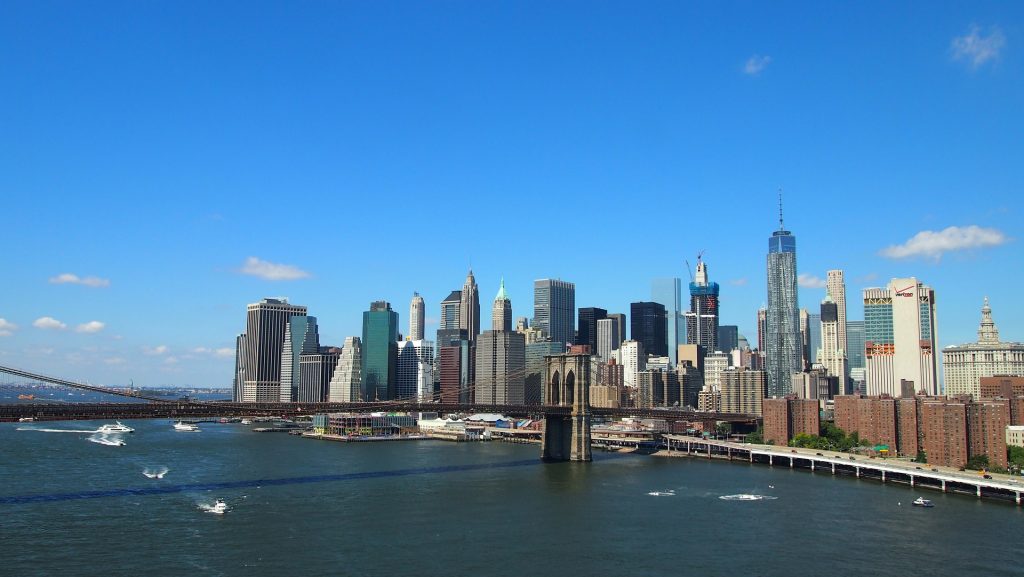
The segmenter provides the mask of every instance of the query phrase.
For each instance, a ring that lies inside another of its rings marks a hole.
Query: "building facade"
[[[893,279],[885,289],[870,288],[863,291],[865,321],[866,375],[867,390],[869,395],[887,394],[895,397],[910,396],[921,393],[932,396],[939,394],[937,374],[935,315],[935,292],[912,277]]]
[[[328,402],[355,402],[362,401],[361,374],[362,349],[360,337],[351,336],[346,338],[335,369],[329,384],[328,397]]]
[[[667,356],[667,315],[664,305],[654,302],[636,302],[631,304],[631,329],[630,338],[643,344],[644,350],[648,355]]]
[[[767,397],[784,397],[790,393],[791,375],[802,370],[802,342],[799,327],[799,310],[797,284],[796,238],[791,232],[784,229],[780,209],[780,228],[770,237],[767,264],[768,304],[765,317],[765,338],[763,350],[768,381],[766,391]]]
[[[413,341],[424,340],[425,309],[425,304],[424,299],[415,291],[410,303],[410,313],[408,338]]]
[[[303,354],[299,356],[300,365],[298,389],[296,401],[302,403],[315,403],[324,402],[328,399],[330,383],[337,365],[341,350],[333,347],[324,347],[320,351],[309,354]]]
[[[606,362],[612,359],[612,353],[618,349],[624,337],[619,332],[619,326],[616,319],[601,319],[596,322],[596,353],[602,361]]]
[[[841,338],[839,309],[838,304],[833,301],[830,294],[826,293],[826,298],[821,302],[820,315],[820,323],[821,345],[818,352],[817,361],[830,375],[839,379],[840,387],[839,393],[844,395],[847,391],[847,384],[849,372],[849,366],[846,354],[845,344]]]
[[[474,341],[480,332],[480,309],[478,288],[471,268],[468,273],[460,295],[459,324],[459,328],[466,330],[470,341]]]
[[[423,401],[433,400],[435,352],[434,342],[423,340],[396,341],[396,364],[395,399],[417,399]]]
[[[698,257],[694,280],[689,284],[690,300],[690,310],[686,314],[687,343],[702,345],[709,351],[719,350],[718,339],[719,317],[719,285],[715,282],[709,282],[706,264],[702,260],[701,256]]]
[[[974,399],[982,398],[980,383],[983,378],[998,376],[1015,376],[1024,377],[1024,343],[1000,342],[998,329],[993,321],[991,307],[985,297],[978,334],[978,342],[947,347],[942,351],[945,389],[946,396],[972,395]]]
[[[578,309],[578,329],[576,335],[575,345],[586,345],[590,347],[591,354],[596,354],[599,348],[598,343],[598,334],[597,323],[607,319],[607,310],[595,307],[587,307]]]
[[[763,400],[763,437],[766,443],[785,446],[798,434],[820,435],[820,419],[819,406],[816,401],[789,396],[784,398],[768,399]]]
[[[646,355],[643,344],[635,340],[628,340],[623,342],[618,350],[618,360],[623,367],[624,377],[624,386],[631,388],[637,386],[637,374],[641,371],[646,369]]]
[[[848,347],[847,322],[846,287],[845,288],[844,271],[835,269],[827,271],[826,278],[826,288],[827,294],[836,305],[837,329],[837,338],[839,343],[839,347],[844,353],[847,358],[851,357]]]
[[[660,278],[652,280],[651,295],[651,301],[662,304],[666,310],[667,346],[670,359],[673,366],[677,363],[676,348],[679,344],[686,344],[686,320],[682,309],[681,292],[681,280],[677,278]]]
[[[318,352],[320,347],[318,330],[316,318],[311,316],[291,316],[285,327],[285,338],[282,348],[280,395],[279,402],[294,402],[300,400],[298,395],[300,378],[300,359],[302,355],[314,354]]]
[[[575,339],[575,285],[570,282],[552,279],[543,279],[534,281],[534,311],[533,328],[543,330],[553,342],[560,342],[564,345],[573,343]]]
[[[721,412],[762,415],[762,401],[765,397],[766,375],[765,371],[740,368],[730,368],[722,373],[721,396]]]
[[[398,324],[398,314],[392,310],[390,304],[385,301],[376,301],[371,304],[370,310],[363,313],[362,356],[361,362],[362,374],[363,398],[367,401],[392,400],[395,396]]]
[[[524,335],[508,331],[486,331],[479,336],[476,345],[476,359],[475,402],[479,404],[506,405],[525,405],[526,348]]]
[[[247,323],[245,337],[245,347],[246,358],[242,368],[244,372],[241,391],[242,402],[279,402],[281,395],[281,363],[286,331],[289,319],[294,316],[304,316],[308,313],[306,307],[288,304],[287,299],[264,298],[260,302],[247,305]]]

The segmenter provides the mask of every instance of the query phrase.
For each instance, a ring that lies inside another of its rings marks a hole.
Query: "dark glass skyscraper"
[[[578,327],[576,345],[589,345],[591,354],[597,354],[597,321],[602,320],[607,318],[607,310],[595,307],[588,307],[586,308],[580,308],[578,312]]]
[[[768,306],[766,315],[765,364],[767,374],[766,397],[782,397],[792,392],[792,374],[802,369],[802,347],[797,289],[796,239],[792,233],[784,229],[780,205],[780,227],[769,239],[767,261]]]
[[[631,339],[642,343],[644,353],[660,356],[667,356],[667,314],[665,306],[660,303],[652,302],[637,302],[631,304]]]
[[[362,376],[363,398],[368,401],[393,399],[395,394],[398,325],[398,315],[386,301],[376,301],[371,304],[370,310],[363,313],[362,351]]]
[[[575,287],[573,283],[559,280],[544,279],[534,281],[534,312],[533,327],[544,331],[549,337],[551,342],[560,342],[564,344],[570,344],[574,342],[575,326]]]

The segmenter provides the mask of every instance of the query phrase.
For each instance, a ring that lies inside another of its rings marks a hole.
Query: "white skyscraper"
[[[637,387],[637,376],[638,372],[646,369],[646,355],[643,349],[643,345],[639,341],[631,340],[623,341],[618,350],[619,359],[620,363],[623,367],[623,381],[625,386],[632,387]]]
[[[335,370],[330,381],[328,397],[329,402],[354,402],[361,401],[361,359],[362,353],[361,341],[359,337],[351,336],[346,338]]]
[[[824,367],[828,374],[839,379],[839,394],[845,394],[849,372],[849,365],[845,350],[840,340],[840,316],[838,303],[834,302],[828,291],[826,297],[822,302],[820,311],[821,343],[817,353],[817,363]]]
[[[597,334],[596,339],[597,347],[596,354],[600,357],[603,362],[609,361],[612,357],[611,353],[618,349],[623,339],[619,332],[619,324],[618,319],[601,319],[596,322],[596,330]]]
[[[708,354],[704,357],[704,384],[712,387],[712,390],[719,390],[721,383],[721,375],[730,367],[730,354],[720,351],[716,351]]]
[[[424,329],[425,307],[424,299],[416,292],[411,300],[410,306],[409,329],[408,338],[413,341],[424,340]]]
[[[865,323],[867,393],[871,395],[888,394],[894,397],[910,396],[920,391],[932,396],[938,394],[936,346],[935,292],[930,288],[912,277],[892,279],[886,288],[870,288],[863,291]]]
[[[837,335],[839,347],[844,353],[847,359],[851,356],[848,348],[847,331],[847,324],[846,291],[843,270],[827,270],[826,288],[827,293],[835,304],[837,311]]]

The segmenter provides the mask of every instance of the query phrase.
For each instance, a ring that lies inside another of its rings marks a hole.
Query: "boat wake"
[[[117,435],[111,435],[100,433],[96,433],[87,438],[88,441],[109,446],[124,446],[127,444]]]
[[[648,495],[653,496],[676,496],[674,490],[667,490],[665,491],[652,491],[647,493]]]
[[[223,500],[218,499],[214,504],[202,503],[197,504],[198,509],[208,513],[222,515],[230,510]]]
[[[89,434],[97,433],[97,430],[69,429],[54,429],[30,427],[19,427],[15,430],[22,431],[32,431],[50,433],[66,433]]]
[[[143,470],[143,475],[151,479],[162,479],[166,474],[170,470],[166,467],[152,468],[147,467],[147,468]]]
[[[778,499],[777,497],[771,496],[751,494],[736,494],[734,495],[727,495],[719,496],[719,499],[731,501],[749,501],[772,500]]]

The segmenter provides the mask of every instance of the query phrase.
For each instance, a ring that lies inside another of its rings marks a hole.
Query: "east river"
[[[771,575],[919,575],[992,576],[1024,574],[1024,510],[1013,505],[817,473],[738,463],[595,452],[593,464],[541,464],[537,446],[498,443],[390,442],[342,444],[272,433],[258,434],[241,424],[203,424],[199,433],[175,432],[167,420],[127,421],[137,432],[123,435],[123,447],[113,437],[22,429],[95,430],[101,422],[0,423],[0,575],[246,575],[518,576]],[[231,507],[225,516],[204,511],[220,497]],[[932,510],[910,506],[918,495],[935,501]],[[736,495],[763,496],[746,501]]]

